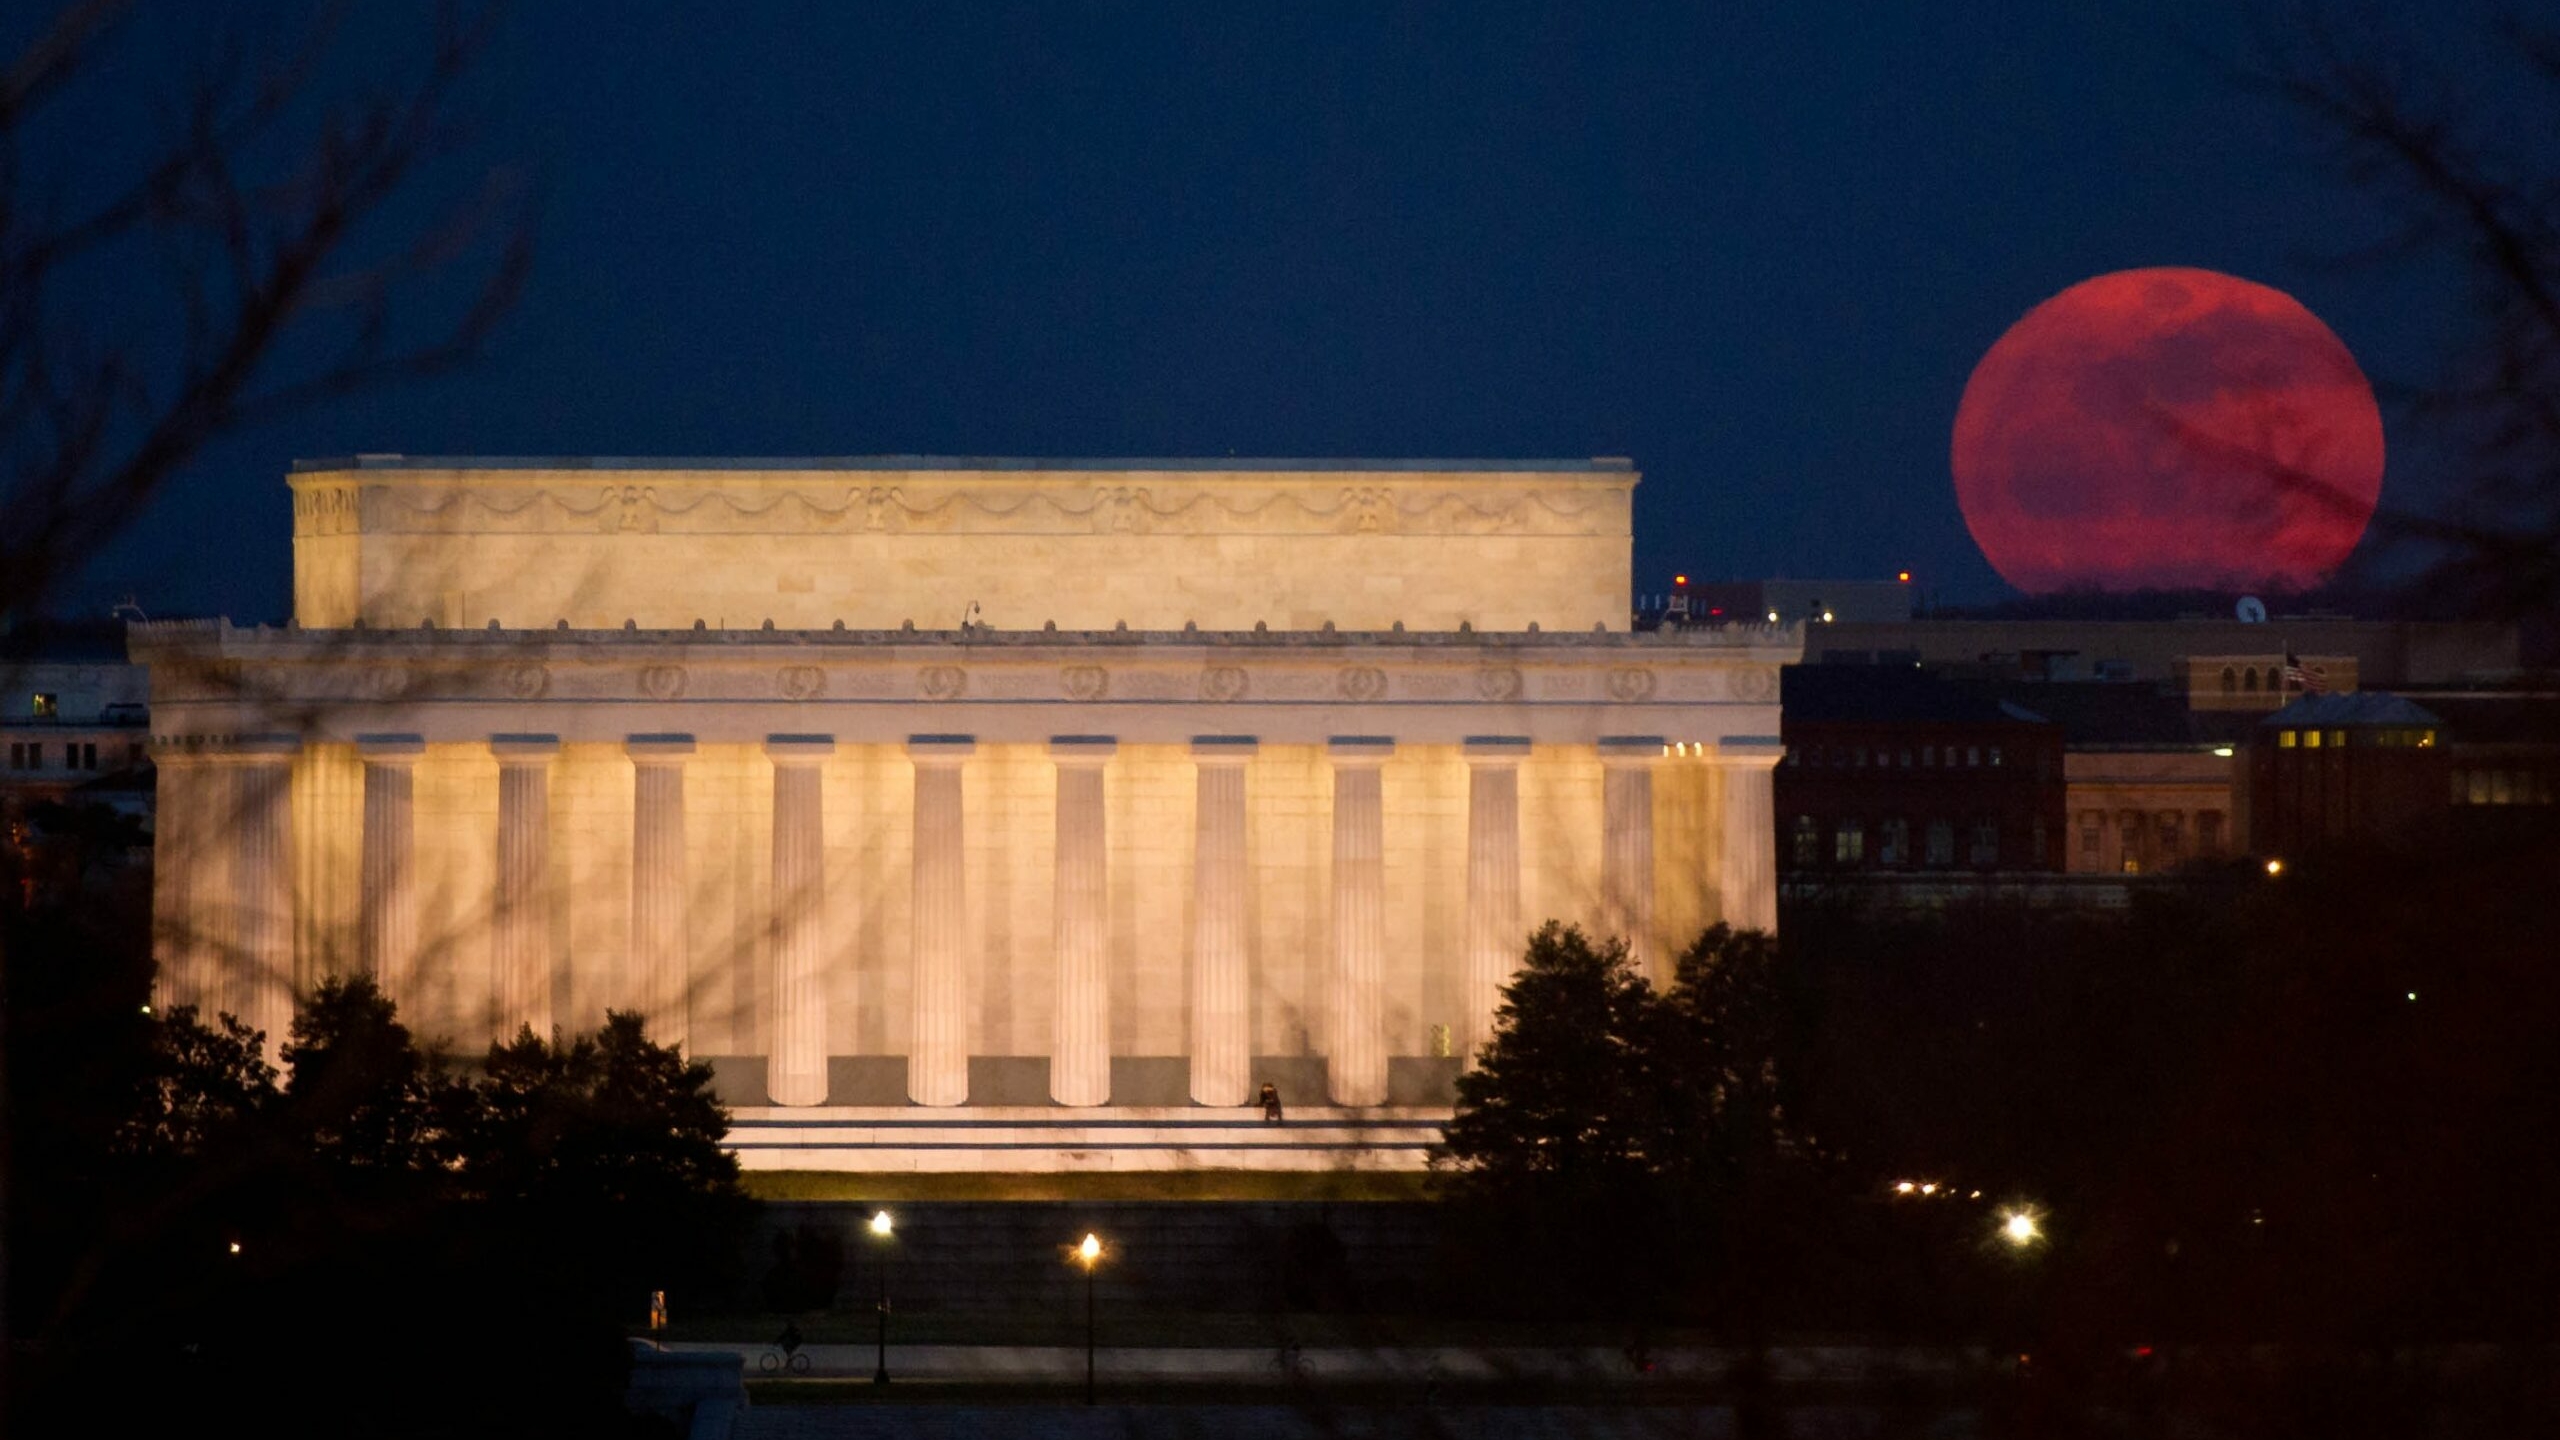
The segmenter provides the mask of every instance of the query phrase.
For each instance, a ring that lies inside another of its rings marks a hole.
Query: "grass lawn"
[[[862,1173],[786,1170],[745,1172],[743,1184],[759,1200],[878,1202],[985,1201],[1417,1201],[1430,1198],[1427,1188],[1434,1178],[1425,1172],[1196,1170],[1153,1172],[1024,1173]]]

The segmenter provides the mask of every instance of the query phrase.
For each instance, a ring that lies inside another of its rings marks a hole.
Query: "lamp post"
[[[1087,1342],[1087,1366],[1086,1405],[1096,1404],[1095,1291],[1094,1277],[1097,1264],[1104,1252],[1103,1245],[1095,1234],[1089,1232],[1071,1253],[1084,1270],[1086,1280]]]
[[[879,1296],[877,1304],[877,1346],[874,1385],[887,1385],[890,1380],[885,1358],[890,1309],[888,1286],[888,1272],[894,1226],[892,1216],[885,1209],[875,1213],[867,1226],[878,1242]]]

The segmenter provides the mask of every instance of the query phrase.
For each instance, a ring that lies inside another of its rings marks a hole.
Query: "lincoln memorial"
[[[189,620],[134,625],[131,650],[148,667],[160,798],[155,903],[162,1003],[231,1012],[281,1040],[296,996],[332,973],[375,975],[414,1029],[466,1056],[520,1028],[589,1027],[619,1008],[714,1067],[745,1164],[776,1169],[1417,1165],[1530,931],[1550,916],[1623,938],[1652,974],[1709,923],[1773,927],[1777,668],[1798,658],[1802,632],[1758,625],[1630,634],[1632,466],[1622,461],[447,460],[370,456],[294,466],[294,621],[284,628]],[[1291,1124],[1265,1128],[1249,1105],[1263,1082],[1281,1088]]]

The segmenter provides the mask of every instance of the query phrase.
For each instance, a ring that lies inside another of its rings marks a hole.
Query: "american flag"
[[[2324,666],[2306,663],[2288,650],[2285,657],[2284,678],[2288,690],[2298,689],[2310,693],[2324,693],[2326,688],[2326,671]]]

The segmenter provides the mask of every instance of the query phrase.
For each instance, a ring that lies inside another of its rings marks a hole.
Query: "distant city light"
[[[1689,583],[1688,575],[1683,574],[1675,575],[1675,585],[1684,586]]]
[[[2213,749],[2212,754],[2219,758],[2231,758],[2234,754],[2234,748],[2230,746],[2218,746]]]
[[[235,1254],[241,1253],[242,1248],[241,1243],[235,1240],[228,1243],[228,1253]]]
[[[1088,1233],[1077,1247],[1074,1253],[1077,1258],[1089,1271],[1101,1257],[1103,1248],[1096,1234]]]
[[[2284,868],[2284,862],[2279,858],[2270,858],[2265,863],[2264,867],[2266,875],[2273,877],[2281,875]]]
[[[154,1013],[153,1008],[150,1004],[146,1003],[140,1007],[141,1013],[147,1016]]]
[[[1897,571],[1897,579],[1899,583],[1909,583],[1911,579],[1911,573],[1907,570]]]
[[[893,1219],[889,1212],[882,1210],[875,1213],[868,1222],[868,1227],[874,1235],[886,1237],[893,1233],[894,1224]]]
[[[2411,990],[2406,993],[2406,999],[2413,1003],[2417,1001],[2418,997],[2418,992]]]
[[[1904,1180],[1896,1183],[1893,1188],[1896,1194],[1912,1194],[1917,1188],[1916,1183],[1908,1180]]]
[[[1767,620],[1771,623],[1777,623],[1779,619],[1779,613],[1776,609],[1772,609],[1767,612]]]
[[[1832,623],[1834,620],[1834,612],[1826,608],[1821,613],[1820,618],[1823,623]]]
[[[2022,1247],[2040,1238],[2040,1228],[2034,1216],[2026,1211],[2012,1211],[2005,1216],[2002,1226],[2002,1237],[2013,1246]]]

